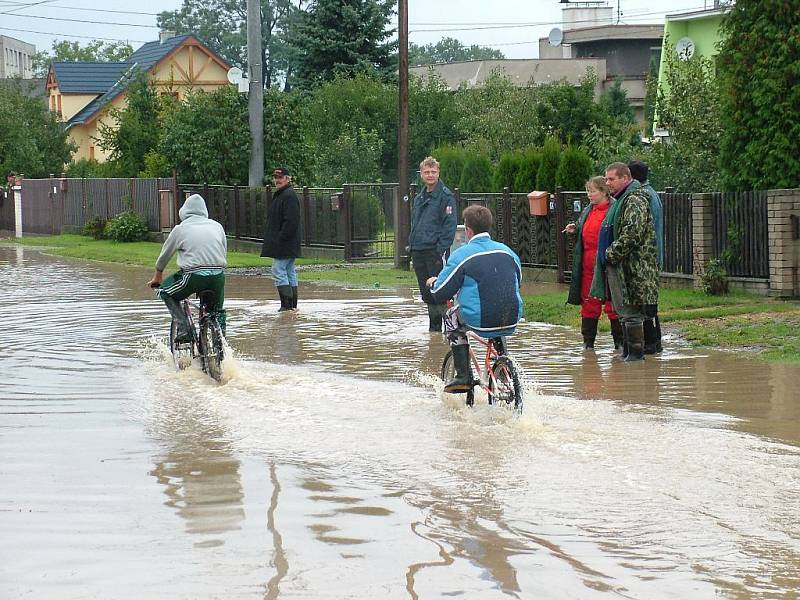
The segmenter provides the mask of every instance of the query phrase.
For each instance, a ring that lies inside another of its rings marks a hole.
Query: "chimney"
[[[159,32],[159,42],[162,43],[167,40],[176,36],[176,32],[173,31],[163,30]]]

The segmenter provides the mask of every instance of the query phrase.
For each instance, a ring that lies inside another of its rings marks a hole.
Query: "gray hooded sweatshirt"
[[[172,229],[156,262],[156,268],[159,272],[164,270],[172,256],[177,252],[177,264],[179,269],[185,272],[213,269],[223,269],[226,265],[227,240],[223,227],[217,222],[208,218],[208,213],[204,199],[198,193],[188,197],[179,211],[181,222]]]

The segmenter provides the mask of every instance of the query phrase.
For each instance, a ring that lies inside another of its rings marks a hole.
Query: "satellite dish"
[[[676,44],[676,53],[679,59],[683,61],[687,61],[695,54],[695,42],[688,36],[679,39]]]
[[[557,47],[561,45],[563,41],[563,33],[561,29],[555,26],[550,32],[548,36],[548,41],[551,46]]]
[[[241,69],[237,67],[231,67],[227,72],[227,78],[230,83],[236,85],[240,82],[243,73]]]

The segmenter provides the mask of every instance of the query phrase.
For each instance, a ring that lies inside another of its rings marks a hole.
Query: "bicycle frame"
[[[470,359],[474,368],[474,372],[478,374],[476,385],[489,392],[491,386],[497,387],[497,380],[492,366],[494,362],[500,355],[495,348],[491,339],[483,338],[471,331],[467,332],[469,342],[470,352]],[[476,341],[485,348],[483,367],[481,367],[474,345]]]

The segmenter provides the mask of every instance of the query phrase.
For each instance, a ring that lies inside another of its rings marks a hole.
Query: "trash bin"
[[[549,213],[548,199],[549,201],[549,192],[543,191],[532,191],[527,196],[529,200],[529,210],[531,215],[538,216],[547,216]]]

